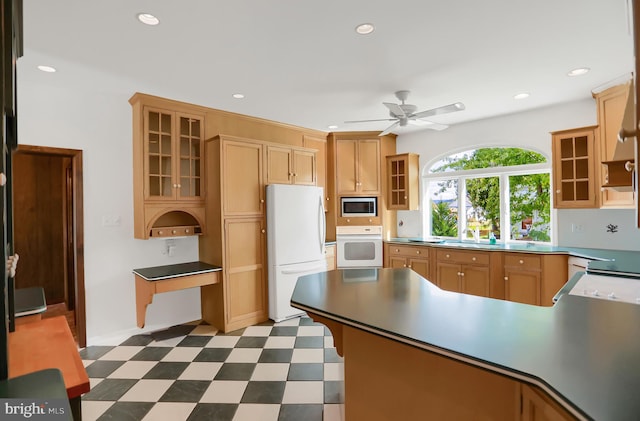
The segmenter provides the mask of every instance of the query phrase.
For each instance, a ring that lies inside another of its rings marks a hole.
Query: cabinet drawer
[[[399,245],[389,244],[389,252],[391,256],[421,257],[428,257],[429,253],[429,249],[426,247],[399,246]]]
[[[504,265],[510,267],[520,267],[524,269],[535,270],[539,270],[541,267],[541,258],[540,256],[524,254],[519,254],[505,253],[505,258]]]
[[[448,261],[457,263],[468,264],[478,264],[489,265],[489,256],[487,252],[468,252],[448,250],[437,250],[437,261]]]
[[[197,235],[202,233],[201,227],[197,226],[176,226],[172,227],[160,227],[152,228],[150,237],[154,238],[161,237],[179,237],[186,236]]]

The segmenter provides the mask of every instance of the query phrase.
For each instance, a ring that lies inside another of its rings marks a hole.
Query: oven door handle
[[[382,235],[376,234],[371,234],[367,235],[367,234],[362,235],[358,234],[344,234],[336,236],[336,242],[343,242],[360,241],[358,242],[367,241],[377,241],[382,240]]]

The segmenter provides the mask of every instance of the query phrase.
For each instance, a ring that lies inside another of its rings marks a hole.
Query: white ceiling
[[[389,123],[343,124],[345,120],[388,118],[383,102],[397,102],[393,92],[402,89],[412,90],[408,102],[417,105],[419,111],[461,101],[467,106],[465,111],[431,118],[435,122],[453,124],[591,97],[591,90],[620,77],[629,76],[633,68],[633,41],[629,29],[627,0],[302,0],[24,0],[24,26],[25,56],[19,60],[20,83],[50,83],[61,89],[73,89],[80,79],[92,74],[86,85],[103,91],[129,89],[215,108],[325,131],[364,130],[383,130]],[[155,14],[162,22],[156,27],[143,26],[135,18],[140,11]],[[376,30],[366,37],[355,34],[354,27],[362,22],[374,23]],[[576,67],[591,67],[589,74],[569,79],[565,73]],[[39,63],[59,68],[53,76],[34,70]],[[514,100],[512,95],[524,91],[532,93],[528,99]],[[247,96],[242,100],[233,99],[231,95],[239,91]],[[123,87],[121,80],[129,80],[130,86]],[[340,127],[334,130],[327,129],[334,123]]]

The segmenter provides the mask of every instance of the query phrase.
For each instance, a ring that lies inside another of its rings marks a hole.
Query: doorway
[[[67,318],[73,335],[81,348],[86,346],[86,317],[84,281],[82,167],[82,150],[23,145],[19,145],[12,158],[14,245],[14,249],[20,258],[15,278],[15,288],[42,287],[45,291],[47,310],[43,317],[63,315]]]

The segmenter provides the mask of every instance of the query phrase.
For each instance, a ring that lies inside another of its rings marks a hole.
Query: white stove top
[[[576,295],[588,297],[636,304],[640,304],[640,280],[613,276],[596,275],[587,273],[580,278],[569,293],[571,295]]]

